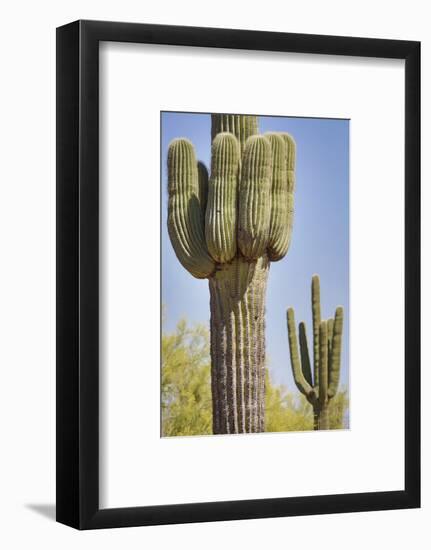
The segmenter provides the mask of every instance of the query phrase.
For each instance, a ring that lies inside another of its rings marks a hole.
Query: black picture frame
[[[56,384],[57,396],[57,521],[79,529],[87,529],[226,520],[412,508],[420,507],[420,42],[313,35],[93,21],[77,21],[57,29],[57,360]],[[405,61],[405,453],[405,490],[395,491],[184,504],[125,508],[99,509],[99,297],[99,45],[101,41],[126,42],[203,47],[401,59]]]

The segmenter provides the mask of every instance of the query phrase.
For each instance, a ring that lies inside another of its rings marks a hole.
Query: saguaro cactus
[[[293,220],[293,208],[295,144],[291,136],[283,133],[258,134],[257,117],[236,115],[212,115],[212,130],[211,172],[209,180],[205,167],[196,161],[193,145],[186,139],[176,139],[170,145],[168,155],[168,232],[178,260],[195,277],[209,279],[211,320],[211,380],[213,411],[213,433],[264,432],[265,358],[265,296],[270,261],[278,261],[288,252]]]
[[[293,307],[287,310],[287,321],[289,345],[292,369],[295,382],[299,390],[313,407],[315,430],[329,430],[329,421],[328,408],[330,400],[336,395],[339,383],[341,359],[343,320],[343,308],[340,306],[336,308],[334,319],[321,320],[320,293],[320,283],[318,275],[313,275],[312,281],[313,353],[314,351],[313,374],[311,367],[305,323],[301,322],[298,327],[300,354],[298,352],[298,345]]]

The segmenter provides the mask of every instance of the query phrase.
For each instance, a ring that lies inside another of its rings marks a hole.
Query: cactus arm
[[[227,263],[235,256],[237,248],[236,243],[236,218],[237,196],[237,177],[239,162],[239,143],[235,136],[229,133],[220,133],[215,138],[212,145],[211,175],[209,183],[205,223],[205,234],[208,250],[213,259],[219,263]]]
[[[287,219],[286,223],[287,231],[286,253],[289,248],[291,240],[294,217],[294,202],[295,180],[296,149],[296,144],[292,136],[287,133],[280,133],[281,136],[285,142],[286,146],[286,166],[287,188]]]
[[[204,212],[200,200],[202,196],[199,189],[198,167],[193,146],[187,139],[176,139],[171,143],[168,153],[168,231],[175,252],[180,263],[194,276],[198,278],[206,278],[213,272],[215,265],[207,250],[204,234]]]
[[[340,305],[336,310],[333,328],[332,348],[331,355],[331,361],[329,367],[329,380],[328,397],[330,398],[334,397],[337,391],[339,383],[341,362],[342,337],[343,327],[343,309]]]
[[[249,137],[258,133],[258,122],[256,116],[218,114],[213,114],[211,117],[211,139],[213,141],[218,133],[225,132],[230,132],[236,136],[240,144],[241,152],[244,151],[246,142]]]
[[[333,334],[334,318],[331,318],[327,320],[328,326],[328,341],[332,341]]]
[[[293,138],[290,134],[284,132],[280,134],[284,140],[286,144],[287,153],[286,162],[288,185],[289,192],[293,193],[295,189],[295,175],[296,153],[296,144]]]
[[[305,378],[309,385],[313,387],[311,367],[308,345],[308,342],[306,332],[306,327],[304,322],[299,322],[299,342],[301,357],[302,370]]]
[[[318,400],[318,428],[321,430],[325,430],[329,429],[328,393],[328,342],[327,321],[321,321],[319,329],[319,377]]]
[[[335,319],[331,318],[327,320],[327,329],[328,337],[327,335],[328,355],[328,386],[329,384],[330,373],[331,365],[332,350],[333,330],[334,320]]]
[[[289,217],[290,213],[289,198],[287,175],[287,150],[285,141],[278,133],[268,133],[264,135],[270,140],[272,152],[272,172],[271,195],[271,214],[268,247],[268,254],[271,261],[277,261],[284,257],[288,249],[290,238],[290,232]]]
[[[198,197],[201,207],[203,213],[205,214],[207,205],[208,191],[208,172],[206,167],[204,163],[199,160],[197,165],[198,171]]]
[[[269,235],[270,214],[271,152],[271,146],[269,140],[263,136],[252,136],[247,141],[243,156],[241,180],[239,188],[238,215],[238,245],[243,255],[250,260],[256,259],[265,253]]]
[[[319,350],[320,354],[319,359],[319,402],[321,406],[327,401],[328,387],[328,347],[327,342],[328,338],[327,333],[327,321],[321,321],[319,329]]]
[[[314,394],[313,389],[304,376],[300,361],[298,350],[298,343],[296,333],[296,329],[294,313],[294,309],[290,308],[287,311],[287,319],[288,337],[290,354],[293,373],[295,382],[300,392],[308,398],[312,398]]]
[[[320,296],[320,283],[318,275],[313,275],[312,280],[312,309],[313,331],[313,347],[314,369],[314,385],[315,387],[319,385],[319,356],[320,352],[319,341],[319,335],[321,319]]]

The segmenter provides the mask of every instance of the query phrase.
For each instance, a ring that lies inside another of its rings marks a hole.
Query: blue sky
[[[292,392],[296,390],[291,371],[286,326],[286,308],[294,306],[296,321],[305,320],[310,338],[311,334],[311,277],[315,273],[320,275],[322,318],[333,317],[336,305],[342,305],[345,311],[341,379],[341,385],[347,387],[349,382],[348,358],[349,354],[349,120],[259,116],[259,132],[276,131],[288,131],[297,143],[295,214],[290,250],[284,259],[271,264],[267,292],[266,315],[266,341],[268,365],[273,381],[285,384]],[[161,161],[162,174],[162,301],[166,306],[166,331],[172,331],[179,319],[186,316],[191,322],[209,323],[209,293],[207,280],[196,280],[179,264],[171,245],[166,228],[167,208],[167,173],[166,160],[169,143],[176,137],[185,137],[193,141],[198,159],[210,167],[211,140],[210,136],[211,118],[209,114],[180,113],[163,112],[162,117]]]

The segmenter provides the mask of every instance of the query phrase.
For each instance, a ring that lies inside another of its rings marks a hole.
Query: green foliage
[[[267,375],[266,408],[266,432],[306,431],[314,430],[313,419],[313,409],[303,394],[289,392],[285,386],[272,384],[268,372]],[[343,389],[330,401],[328,413],[329,417],[329,429],[343,429],[348,428],[348,411],[349,403],[347,390]]]
[[[344,388],[338,391],[336,395],[329,401],[329,429],[344,429],[349,427],[349,402],[348,391]]]
[[[271,383],[269,374],[267,372],[265,404],[266,409],[265,413],[266,417],[266,432],[306,431],[313,430],[313,417],[311,407],[302,395],[295,395],[287,391],[287,388],[281,385],[277,386]]]
[[[212,433],[212,421],[210,375],[209,342],[208,332],[206,328],[200,325],[190,328],[185,320],[180,320],[173,334],[164,334],[162,338],[162,365],[161,388],[162,412],[162,436],[208,434]]]
[[[202,325],[190,327],[185,320],[181,320],[173,333],[164,333],[162,337],[162,376],[161,380],[162,402],[162,436],[212,435],[212,412],[208,329]],[[313,430],[313,409],[302,394],[289,392],[285,386],[273,384],[267,370],[265,405],[266,413],[265,432],[304,431]],[[346,423],[348,410],[348,392],[344,390],[337,393],[329,405],[329,423],[331,429],[341,429],[347,427]]]

